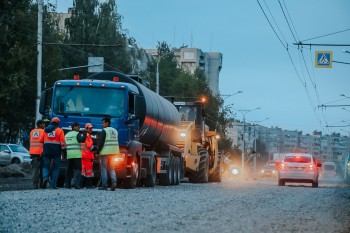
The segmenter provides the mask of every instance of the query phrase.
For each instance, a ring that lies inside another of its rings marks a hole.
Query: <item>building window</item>
[[[193,60],[194,58],[194,53],[192,52],[184,52],[184,59],[189,60]]]

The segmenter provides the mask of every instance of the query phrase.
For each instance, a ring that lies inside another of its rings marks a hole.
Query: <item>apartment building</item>
[[[229,124],[227,131],[227,135],[233,142],[233,146],[238,146],[239,150],[243,150],[243,144],[245,149],[249,148],[254,149],[255,147],[255,140],[258,140],[265,145],[271,159],[273,153],[284,153],[296,151],[300,151],[313,154],[322,161],[338,161],[342,162],[350,153],[350,137],[346,136],[342,136],[338,133],[333,133],[329,135],[322,135],[322,132],[316,131],[311,135],[309,134],[303,135],[301,131],[294,131],[286,130],[276,127],[271,127],[269,128],[264,126],[253,124],[240,122],[233,119]],[[243,130],[243,124],[245,127]]]
[[[207,79],[210,88],[214,95],[219,95],[219,76],[222,66],[222,61],[223,55],[218,52],[204,52],[200,49],[196,48],[182,48],[174,52],[174,55],[177,61],[178,67],[193,74],[197,68],[203,71]],[[151,56],[157,59],[158,53],[157,49],[145,49],[146,53]]]

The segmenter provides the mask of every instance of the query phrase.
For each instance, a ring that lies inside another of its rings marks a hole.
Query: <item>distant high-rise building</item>
[[[202,50],[195,48],[182,48],[179,50],[174,52],[174,55],[180,68],[187,71],[193,75],[197,68],[203,71],[207,79],[208,83],[213,95],[219,94],[219,74],[221,70],[222,66],[222,59],[223,55],[218,52],[203,52]],[[146,53],[156,58],[158,56],[157,49],[146,49]]]

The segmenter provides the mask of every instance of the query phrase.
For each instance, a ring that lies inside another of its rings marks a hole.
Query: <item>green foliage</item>
[[[0,42],[0,96],[0,101],[1,105],[0,112],[0,124],[2,121],[2,130],[8,129],[10,134],[16,130],[19,124],[27,122],[27,116],[34,116],[36,89],[35,81],[36,75],[36,64],[35,60],[36,56],[36,11],[34,6],[28,0],[5,1],[1,7],[0,22],[0,29],[1,33]]]
[[[118,70],[125,73],[130,73],[132,69],[130,58],[127,51],[127,39],[126,35],[122,33],[121,20],[120,16],[116,13],[116,5],[115,0],[110,0],[100,4],[98,0],[76,0],[73,2],[74,10],[72,16],[66,20],[65,25],[67,30],[67,34],[64,40],[65,44],[75,44],[79,46],[66,46],[64,56],[71,59],[66,59],[65,67],[74,67],[86,65],[88,62],[88,57],[104,57],[104,70]],[[76,70],[69,72],[71,76],[74,74],[78,74],[84,77],[88,76],[87,70],[85,67],[84,69]]]
[[[1,105],[0,112],[0,141],[9,141],[8,135],[15,135],[20,129],[28,131],[34,126],[35,112],[35,105],[37,90],[37,14],[38,8],[36,4],[29,0],[17,0],[15,1],[7,1],[1,6],[0,27],[2,34],[0,41],[0,49],[1,53],[0,60],[0,78],[0,101]],[[55,21],[48,12],[51,7],[46,5],[43,9],[43,45],[45,41],[56,40],[60,38],[57,25],[58,21]],[[49,57],[52,59],[43,59],[42,67],[43,73],[57,66],[57,63],[63,60],[58,49],[43,46],[43,58]],[[44,78],[44,82],[48,81]]]

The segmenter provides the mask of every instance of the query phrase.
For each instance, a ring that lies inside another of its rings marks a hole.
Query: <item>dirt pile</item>
[[[12,164],[7,166],[1,167],[0,168],[0,178],[19,177],[29,177],[31,174],[31,166],[29,163],[25,163],[23,164]]]

